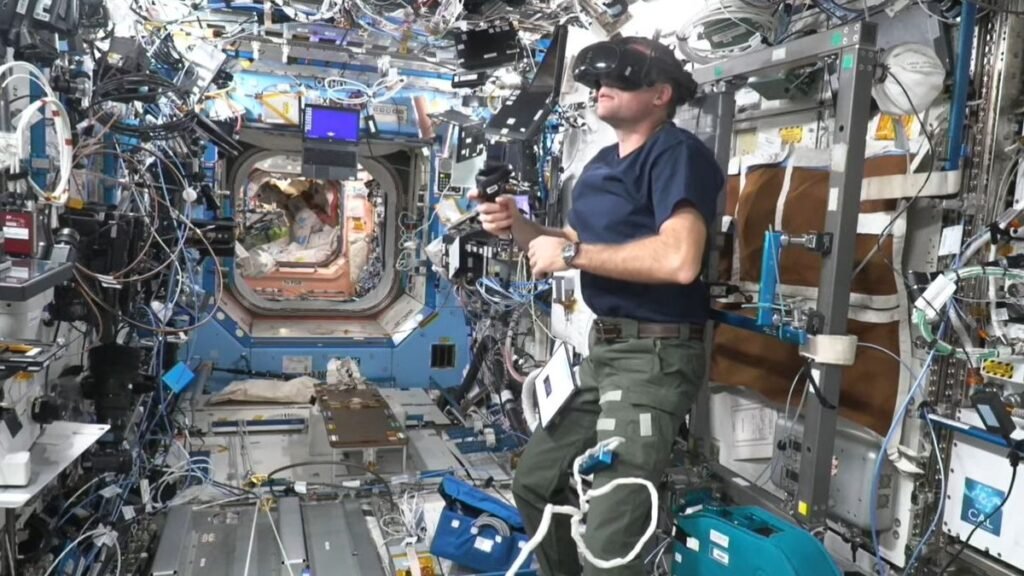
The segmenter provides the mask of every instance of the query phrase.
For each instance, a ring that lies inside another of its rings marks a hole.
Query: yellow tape
[[[896,141],[896,126],[895,121],[896,117],[890,115],[884,114],[880,116],[876,129],[875,139],[881,141]],[[909,138],[915,119],[911,114],[906,116],[901,116],[900,120],[904,128],[904,132]]]

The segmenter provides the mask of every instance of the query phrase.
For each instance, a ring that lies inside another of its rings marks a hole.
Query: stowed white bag
[[[913,44],[903,44],[888,50],[882,61],[888,69],[888,73],[883,81],[875,85],[872,94],[883,113],[894,115],[914,115],[915,111],[923,116],[943,90],[946,73],[945,68],[933,49],[923,45]]]

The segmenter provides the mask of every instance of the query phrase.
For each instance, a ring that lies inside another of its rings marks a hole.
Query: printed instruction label
[[[308,374],[312,372],[312,356],[282,356],[282,372],[285,374]]]
[[[710,532],[710,540],[715,544],[724,548],[728,548],[730,543],[729,537],[717,531],[712,529]]]

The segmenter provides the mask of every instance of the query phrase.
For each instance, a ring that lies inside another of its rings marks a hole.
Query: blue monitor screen
[[[306,107],[304,121],[304,135],[307,140],[315,140],[349,142],[358,142],[360,131],[360,112],[356,110],[341,108],[310,105]]]

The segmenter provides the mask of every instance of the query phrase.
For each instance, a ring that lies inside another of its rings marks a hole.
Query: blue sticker
[[[1001,536],[1001,529],[1003,510],[999,510],[993,514],[1003,501],[1006,496],[1005,492],[971,479],[966,478],[961,515],[961,520],[973,526],[977,526],[983,521],[985,523],[979,528],[996,536]]]
[[[194,373],[183,362],[179,362],[170,370],[162,376],[162,380],[174,393],[179,393],[192,383],[195,377]]]

